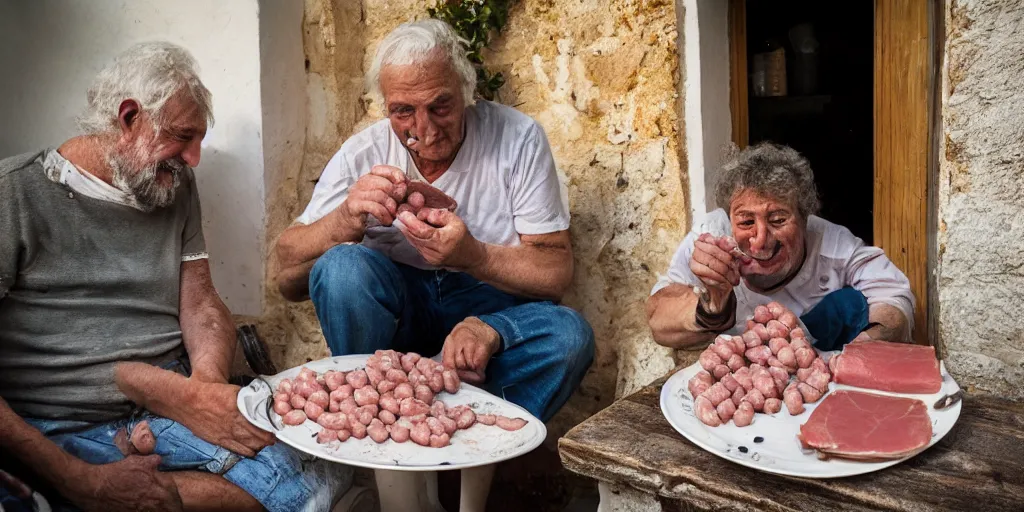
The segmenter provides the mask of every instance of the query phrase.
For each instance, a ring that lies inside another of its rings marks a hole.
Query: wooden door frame
[[[915,299],[913,340],[917,343],[936,345],[938,301],[934,276],[936,241],[938,144],[942,50],[944,30],[941,0],[875,0],[874,43],[874,241],[910,280]],[[730,93],[733,140],[741,149],[749,144],[747,79],[746,0],[729,0]]]

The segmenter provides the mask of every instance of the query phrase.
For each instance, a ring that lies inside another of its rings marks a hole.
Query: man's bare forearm
[[[881,303],[877,303],[869,306],[869,323],[876,324],[864,331],[869,336],[873,339],[896,342],[905,342],[909,341],[908,323],[906,318],[902,311],[898,308],[889,304]]]
[[[648,323],[655,341],[661,345],[676,349],[686,349],[708,343],[715,338],[716,333],[706,331],[696,323],[696,310],[698,298],[691,287],[680,284],[672,284],[658,291],[648,300],[647,307]]]
[[[27,423],[11,409],[7,402],[0,398],[0,433],[0,450],[11,455],[65,496],[70,494],[69,490],[80,478],[88,464],[66,452],[47,438],[38,430]]]
[[[179,406],[191,403],[194,387],[188,378],[180,374],[141,362],[120,362],[115,365],[115,380],[118,387],[132,402],[153,413],[180,422]]]
[[[236,340],[234,324],[226,307],[219,301],[197,307],[193,314],[181,319],[184,344],[191,364],[193,377],[203,381],[227,383],[236,346]]]
[[[207,259],[182,263],[181,293],[179,319],[184,344],[192,366],[192,375],[200,381],[227,383],[236,345],[235,327],[229,311],[219,296],[213,284]]]
[[[312,260],[292,267],[282,268],[278,273],[276,279],[279,291],[283,297],[290,301],[297,302],[305,300],[309,298],[309,276],[317,260]]]
[[[363,231],[339,219],[340,212],[336,210],[317,221],[308,225],[297,224],[289,227],[281,234],[276,245],[276,253],[278,261],[278,270],[276,280],[280,292],[288,301],[301,301],[308,298],[308,283],[310,271],[318,258],[335,246],[347,242],[359,242],[363,237]]]
[[[568,243],[534,242],[524,240],[519,246],[501,246],[484,244],[484,259],[479,265],[467,270],[470,275],[497,288],[512,294],[539,299],[560,300],[571,283],[573,272],[573,258],[571,248]]]

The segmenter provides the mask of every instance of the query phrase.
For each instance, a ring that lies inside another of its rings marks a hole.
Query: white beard
[[[180,176],[185,167],[184,163],[179,160],[166,160],[138,169],[136,162],[144,161],[142,149],[137,146],[131,151],[132,155],[126,155],[112,151],[108,157],[108,161],[113,173],[113,185],[133,197],[141,209],[150,212],[158,208],[163,208],[173,204],[177,191],[180,186]],[[172,173],[173,181],[170,187],[166,187],[158,183],[157,179],[159,170],[165,170]]]

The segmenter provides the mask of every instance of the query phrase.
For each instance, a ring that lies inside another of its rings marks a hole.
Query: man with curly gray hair
[[[234,322],[211,280],[194,169],[200,162],[201,143],[212,120],[211,94],[197,76],[194,59],[180,46],[158,42],[134,45],[101,71],[87,94],[88,105],[80,120],[83,132],[60,146],[0,160],[0,433],[0,466],[28,479],[57,509],[112,510],[329,510],[335,498],[351,484],[351,468],[305,457],[247,421],[236,408],[239,387],[228,382],[236,341]],[[0,487],[0,508],[18,511],[18,499]]]
[[[765,142],[747,148],[723,167],[716,189],[716,199],[721,208],[711,212],[681,243],[666,272],[653,287],[647,308],[649,324],[657,343],[674,348],[688,348],[704,345],[722,332],[739,336],[755,307],[775,300],[795,313],[817,349],[834,350],[858,337],[894,341],[908,341],[912,327],[914,300],[907,277],[876,247],[867,246],[845,228],[816,216],[820,204],[810,163],[793,148]]]

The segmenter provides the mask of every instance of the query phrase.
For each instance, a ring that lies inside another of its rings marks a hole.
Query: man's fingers
[[[731,272],[726,276],[730,284],[734,287],[739,285],[740,283],[740,278],[739,276],[735,271]]]
[[[385,165],[376,165],[371,168],[371,174],[385,178],[397,185],[397,184],[404,183],[407,179],[406,175],[398,168],[396,167]]]
[[[706,282],[724,285],[728,285],[730,284],[726,278],[706,265],[703,264],[695,260],[691,260],[691,270],[697,277]]]
[[[395,218],[387,209],[384,205],[371,201],[364,201],[357,204],[358,210],[373,216],[382,224],[386,226],[393,225]]]
[[[251,449],[244,444],[234,440],[229,440],[223,447],[239,455],[244,457],[251,458],[255,456],[255,451]]]
[[[728,266],[732,265],[735,259],[732,254],[723,250],[713,243],[707,243],[699,240],[694,242],[694,257],[698,254],[702,253]]]
[[[420,220],[410,212],[404,212],[399,216],[405,228],[403,231],[407,236],[411,236],[422,240],[426,240],[430,239],[436,229]]]
[[[489,362],[490,357],[487,348],[484,344],[477,344],[474,348],[471,359],[469,363],[474,369],[482,373],[486,368]]]
[[[253,454],[250,456],[255,456],[258,452],[265,448],[268,444],[264,442],[258,438],[252,438],[243,443],[248,449],[252,450]]]
[[[698,251],[693,254],[692,260],[710,269],[724,278],[726,278],[729,273],[733,268],[733,266],[725,263],[701,251]]]
[[[453,213],[447,210],[430,208],[425,208],[419,211],[422,216],[418,215],[418,218],[433,226],[440,227],[447,226],[451,220]]]
[[[456,372],[460,379],[461,380],[473,384],[477,384],[482,383],[484,379],[483,375],[475,371],[469,370],[457,370]]]
[[[406,201],[417,210],[423,207],[425,203],[425,199],[422,193],[418,192],[414,192],[409,194]]]
[[[262,443],[264,447],[276,444],[276,436],[271,433],[258,428],[250,424],[250,427],[255,430],[258,434],[258,438]]]
[[[445,341],[442,350],[442,365],[447,368],[456,368],[454,355],[455,353],[454,345],[451,340],[450,335]]]
[[[243,419],[241,420],[245,422],[245,427],[247,430],[249,435],[255,443],[258,443],[258,449],[262,449],[262,448],[275,443],[276,439],[274,435],[255,426]],[[257,446],[252,443],[249,443],[250,448],[251,447]]]
[[[405,197],[407,186],[403,183],[396,184],[387,178],[371,174],[367,174],[360,178],[352,188],[349,197],[370,192],[377,191],[383,192],[387,196],[392,198],[397,202],[401,202]]]
[[[467,360],[465,356],[465,348],[463,344],[457,351],[455,357],[455,368],[460,369],[475,369],[467,364]]]
[[[362,201],[376,203],[386,207],[393,216],[397,210],[397,203],[386,191],[378,189],[371,189],[369,190],[363,190],[352,194],[352,199],[356,201]]]
[[[254,451],[257,452],[272,443],[273,439],[271,434],[256,427],[241,417],[236,419],[236,424],[239,428],[235,439]]]

